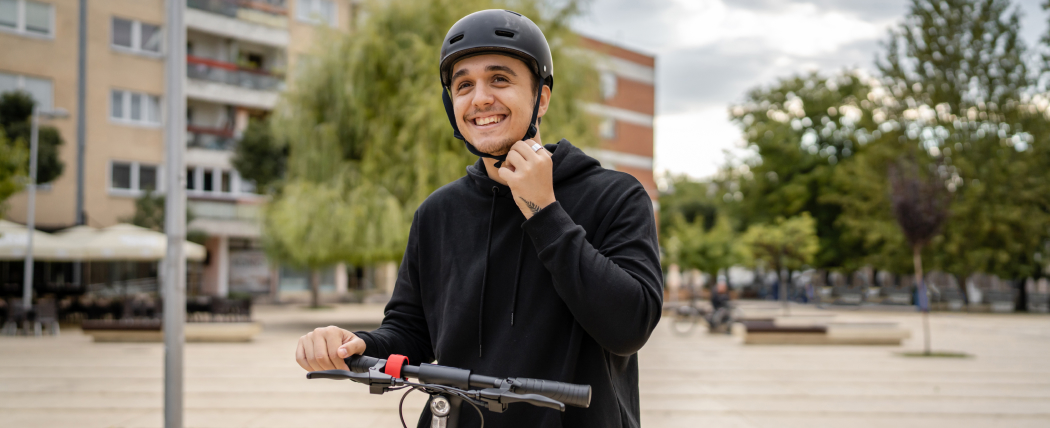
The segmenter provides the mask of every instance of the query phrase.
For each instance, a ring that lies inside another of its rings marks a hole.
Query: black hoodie
[[[479,374],[498,377],[527,377],[593,386],[590,408],[567,407],[565,412],[513,403],[502,415],[484,410],[486,427],[636,427],[640,426],[637,351],[645,344],[660,318],[662,303],[662,280],[652,203],[642,185],[631,175],[606,169],[566,140],[545,147],[553,153],[553,179],[556,201],[526,221],[508,188],[489,178],[481,160],[467,168],[467,175],[433,192],[416,211],[396,285],[380,329],[357,333],[366,343],[365,355],[384,358],[391,354],[404,354],[412,365],[427,362],[470,369]],[[478,427],[477,414],[466,403],[460,412],[461,427]],[[425,408],[419,426],[429,426],[430,412]]]

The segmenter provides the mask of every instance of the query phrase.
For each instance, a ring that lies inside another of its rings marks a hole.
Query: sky
[[[911,0],[593,0],[587,12],[572,25],[582,34],[656,56],[655,172],[659,175],[670,173],[702,178],[713,175],[729,156],[745,156],[741,131],[728,118],[728,107],[741,101],[748,90],[757,86],[769,86],[780,78],[813,71],[829,74],[845,69],[863,69],[874,75],[874,60],[889,29],[898,24],[908,10]],[[1047,28],[1046,15],[1038,5],[1044,0],[1013,0],[1023,11],[1022,31],[1028,46],[1034,46]]]

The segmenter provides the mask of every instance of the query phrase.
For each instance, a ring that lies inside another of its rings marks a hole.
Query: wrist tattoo
[[[540,207],[536,204],[523,198],[524,197],[519,197],[526,205],[531,211],[533,215],[534,214],[538,213],[542,208]]]

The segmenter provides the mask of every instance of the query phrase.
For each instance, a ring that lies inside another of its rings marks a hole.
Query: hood
[[[601,168],[601,163],[574,146],[565,138],[554,144],[546,144],[545,148],[552,153],[553,169],[553,183],[556,188],[560,182],[580,175],[593,168]],[[492,188],[497,187],[499,196],[506,196],[510,194],[510,188],[501,184],[489,177],[482,158],[478,158],[475,164],[467,167],[467,174],[474,183],[476,189],[487,196],[492,194]]]

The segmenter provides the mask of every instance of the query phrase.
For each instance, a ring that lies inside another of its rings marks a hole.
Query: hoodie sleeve
[[[399,354],[407,356],[411,364],[431,362],[435,359],[427,325],[424,315],[419,285],[418,254],[418,210],[410,228],[408,243],[398,274],[393,294],[384,311],[384,318],[380,327],[370,332],[355,332],[366,344],[364,355],[379,358],[386,358],[391,354]]]
[[[618,355],[633,355],[644,345],[661,317],[662,303],[662,273],[660,269],[657,236],[651,200],[639,184],[631,188],[614,206],[595,234],[601,244],[597,248],[587,241],[585,229],[574,222],[558,201],[551,204],[534,215],[522,225],[537,249],[539,257],[552,276],[555,289],[582,328],[607,350]]]

